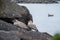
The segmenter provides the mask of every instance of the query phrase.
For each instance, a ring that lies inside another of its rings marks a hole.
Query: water
[[[23,5],[27,7],[32,15],[33,16],[33,20],[37,27],[40,32],[46,32],[52,35],[57,32],[60,32],[60,4],[20,4],[18,5]],[[55,16],[49,17],[48,17],[48,14],[53,14]]]

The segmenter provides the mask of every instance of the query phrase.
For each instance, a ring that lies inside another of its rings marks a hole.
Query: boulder
[[[9,31],[16,31],[23,32],[27,31],[27,30],[20,28],[10,23],[8,23],[2,20],[0,20],[0,30]]]
[[[27,31],[23,33],[24,32],[12,31],[6,31],[0,30],[0,39],[5,40],[48,40],[45,35],[39,32],[31,32],[33,31],[27,32]]]
[[[10,18],[10,20],[16,19],[18,19],[18,20],[23,22],[23,23],[27,24],[29,20],[32,20],[33,22],[32,16],[29,11],[25,6],[21,6],[13,2],[9,2],[12,0],[7,0],[3,1],[5,0],[0,0],[0,19],[6,19]],[[11,19],[11,18],[12,18],[13,19]]]
[[[10,31],[11,30],[17,30],[19,29],[15,26],[9,23],[5,22],[1,20],[0,21],[0,30]]]
[[[12,32],[4,31],[0,31],[0,40],[20,40],[19,36],[17,35],[19,34],[15,34],[19,32],[14,32],[10,31]]]

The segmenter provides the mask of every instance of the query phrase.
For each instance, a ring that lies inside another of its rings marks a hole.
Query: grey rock
[[[39,32],[28,31],[27,33],[27,31],[23,33],[24,32],[12,31],[4,31],[0,30],[0,39],[5,40],[21,40],[19,39],[28,40],[48,40],[46,36],[46,35],[43,34]]]
[[[4,39],[5,40],[9,40],[7,39],[12,40],[17,40],[21,39],[30,40],[48,40],[45,34],[44,34],[40,32],[28,31],[27,31],[23,29],[16,29],[18,28],[13,25],[0,20],[0,38],[3,40]],[[1,24],[2,23],[4,24]],[[2,30],[4,31],[1,31]],[[15,39],[15,37],[16,37],[16,38]]]
[[[11,18],[15,19],[15,18],[21,21],[26,24],[27,24],[29,20],[32,20],[33,22],[32,16],[29,11],[25,6],[20,6],[15,3],[5,0],[4,2],[4,0],[0,0],[0,18]]]
[[[9,31],[16,31],[23,32],[27,31],[27,30],[20,28],[18,28],[18,27],[14,25],[1,20],[0,21],[0,30]]]
[[[40,32],[31,31],[27,31],[23,29],[19,29],[15,26],[11,24],[4,21],[0,20],[0,39],[3,40],[18,40],[22,39],[27,40],[49,40],[46,38],[52,38],[50,37],[46,37],[48,36]],[[2,32],[2,30],[3,30],[3,31]]]
[[[11,32],[7,31],[1,31],[0,29],[0,40],[20,40],[19,36],[17,31],[13,32],[15,31],[9,31]]]
[[[12,25],[12,24],[5,22],[1,20],[0,21],[0,30],[6,30],[4,31],[14,30],[18,30],[18,28],[17,27]]]

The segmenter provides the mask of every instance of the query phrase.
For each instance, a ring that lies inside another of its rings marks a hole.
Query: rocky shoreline
[[[48,34],[48,35],[46,35],[48,33],[34,32],[34,31],[27,31],[28,30],[22,29],[22,28],[19,28],[17,26],[13,25],[13,22],[12,22],[13,19],[18,19],[21,20],[21,18],[23,18],[23,16],[25,17],[26,15],[28,18],[30,17],[31,20],[33,21],[29,11],[25,6],[19,6],[19,5],[17,5],[16,3],[13,2],[11,2],[11,0],[5,0],[5,1],[4,0],[0,0],[0,40],[48,40],[52,38],[52,36]],[[23,15],[23,14],[25,14]],[[28,16],[27,16],[28,15]],[[29,15],[30,15],[30,16]]]

